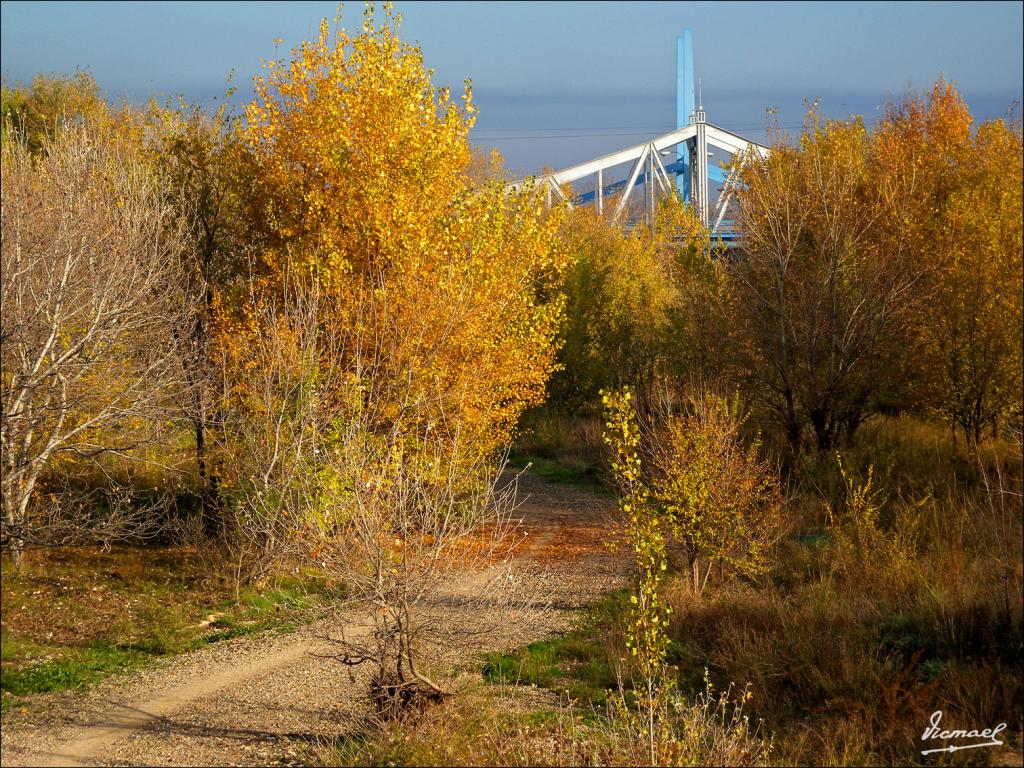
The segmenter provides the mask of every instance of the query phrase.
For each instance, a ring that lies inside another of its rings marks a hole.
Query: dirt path
[[[348,731],[359,708],[363,680],[350,678],[337,662],[320,657],[327,649],[320,637],[338,628],[334,618],[287,634],[265,634],[219,643],[128,676],[108,680],[90,691],[39,696],[27,712],[6,715],[2,728],[2,765],[265,765],[293,763],[306,745],[326,742]],[[516,566],[526,593],[537,595],[550,610],[525,610],[474,644],[476,651],[515,646],[567,628],[578,609],[622,582],[629,565],[624,557],[607,551],[609,500],[525,475],[519,481],[520,497],[526,499],[517,511],[528,537]],[[489,605],[469,602],[460,603],[458,612],[477,621],[485,618]],[[349,635],[363,629],[354,621],[344,628]]]

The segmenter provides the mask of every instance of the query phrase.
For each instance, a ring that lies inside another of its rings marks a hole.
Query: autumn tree
[[[661,346],[663,356],[661,378],[672,388],[679,390],[694,380],[726,380],[734,375],[733,362],[728,353],[728,340],[733,320],[720,309],[726,304],[728,292],[727,269],[731,259],[724,245],[712,238],[710,230],[697,216],[694,206],[682,203],[679,198],[672,198],[669,202],[658,207],[650,229],[644,233],[649,248],[660,252],[668,268],[667,277],[674,294]]]
[[[994,429],[1008,418],[1020,418],[1021,402],[1022,254],[1022,148],[1020,128],[997,119],[975,127],[966,104],[951,85],[940,80],[924,97],[910,96],[891,106],[878,130],[877,151],[884,175],[910,191],[893,225],[906,231],[917,260],[928,268],[922,291],[929,296],[920,314],[914,355],[921,363],[917,374],[920,396],[916,404],[941,416],[976,443],[985,427]]]
[[[605,442],[611,449],[610,468],[628,520],[627,528],[649,543],[656,539],[661,559],[669,543],[682,549],[687,559],[693,593],[700,596],[707,582],[713,562],[719,561],[750,577],[761,572],[781,522],[781,495],[777,472],[763,453],[759,440],[747,441],[741,432],[746,417],[738,396],[730,398],[706,385],[692,385],[680,394],[666,391],[657,408],[639,414],[631,390],[605,395]]]
[[[650,765],[660,764],[658,746],[664,742],[669,699],[673,686],[667,662],[669,640],[666,629],[671,610],[658,592],[667,570],[666,537],[666,517],[650,505],[650,491],[641,454],[641,433],[637,421],[635,401],[631,387],[615,392],[601,392],[604,417],[603,441],[610,454],[610,464],[619,494],[619,511],[625,522],[625,535],[636,557],[637,583],[631,602],[627,626],[627,649],[637,669],[639,684],[637,728],[646,744]]]
[[[468,132],[475,112],[468,82],[459,104],[445,88],[434,89],[419,50],[397,38],[398,18],[388,7],[379,26],[368,8],[360,35],[322,23],[318,37],[295,48],[291,61],[270,61],[239,131],[252,184],[242,203],[255,226],[251,267],[217,298],[218,346],[229,383],[225,405],[241,424],[254,419],[271,431],[299,412],[275,405],[277,418],[266,419],[265,339],[292,340],[268,359],[289,361],[287,381],[305,382],[294,392],[313,399],[312,418],[291,432],[301,442],[311,494],[294,495],[304,529],[325,561],[334,563],[375,615],[373,629],[358,650],[348,647],[347,661],[376,665],[375,691],[387,701],[402,701],[417,690],[439,693],[413,659],[419,617],[441,574],[465,559],[454,544],[498,517],[492,488],[497,460],[524,408],[541,400],[551,368],[562,303],[556,284],[566,259],[554,245],[558,213],[548,216],[531,194],[507,194],[501,181],[482,184],[469,178]],[[225,476],[226,487],[248,486],[276,454],[263,452],[256,463],[229,460],[239,436],[228,423],[225,434],[226,466],[240,469],[236,476]],[[319,298],[313,328],[308,315],[297,326],[290,313],[288,286],[300,284]]]
[[[901,217],[911,192],[881,171],[872,136],[859,118],[849,121],[823,120],[812,109],[797,147],[777,141],[768,159],[746,166],[738,196],[738,224],[744,235],[742,255],[729,264],[730,298],[727,311],[735,322],[735,349],[749,389],[779,423],[793,452],[800,452],[809,432],[815,447],[825,450],[853,432],[870,415],[885,409],[892,400],[891,391],[901,385],[908,326],[921,299],[925,266],[915,259],[908,231],[884,225]]]
[[[340,518],[334,509],[340,484],[333,479],[330,435],[337,425],[351,420],[352,380],[340,366],[329,364],[343,353],[341,329],[321,322],[322,315],[334,311],[320,287],[306,276],[291,273],[273,293],[260,293],[256,283],[247,297],[249,318],[261,332],[248,337],[245,344],[225,343],[224,338],[214,347],[218,366],[212,381],[221,388],[212,392],[219,416],[212,426],[218,439],[211,454],[226,466],[224,482],[218,487],[217,514],[222,529],[215,532],[214,541],[220,544],[219,556],[237,593],[243,585],[260,581],[287,557],[303,553],[303,534],[329,531]]]
[[[666,399],[648,429],[648,461],[650,465],[650,500],[665,517],[670,539],[684,552],[690,568],[692,590],[698,596],[703,592],[715,561],[727,564],[746,576],[758,575],[765,566],[769,546],[774,543],[781,521],[781,493],[777,474],[770,461],[763,456],[759,439],[745,441],[742,430],[747,417],[738,394],[728,397],[711,386],[693,386],[676,403]]]
[[[38,153],[67,125],[75,125],[100,119],[108,113],[108,108],[102,97],[97,82],[88,72],[79,71],[73,77],[36,75],[29,86],[3,84],[0,94],[0,113],[3,121],[0,125],[4,140],[11,133],[21,136],[31,153]]]
[[[703,307],[704,292],[719,278],[707,229],[701,225],[692,208],[674,195],[660,202],[650,223],[641,223],[628,232],[588,208],[575,208],[565,219],[560,235],[564,247],[575,259],[563,278],[567,302],[559,360],[561,365],[552,382],[553,399],[573,410],[595,405],[599,389],[631,384],[643,398],[659,376],[684,374],[690,366],[701,364],[703,347],[716,337],[705,324],[714,321]]]
[[[44,143],[38,158],[24,136],[3,141],[2,208],[2,372],[0,376],[3,539],[18,563],[25,543],[51,543],[53,513],[39,497],[40,481],[84,462],[106,472],[107,461],[147,460],[140,450],[150,442],[169,415],[165,406],[181,384],[171,332],[194,305],[178,271],[183,239],[163,194],[162,180],[137,145],[110,123],[66,127]],[[65,525],[61,541],[69,541]]]
[[[338,315],[324,320],[362,331],[383,353],[372,358],[374,365],[387,367],[392,391],[376,393],[380,402],[402,402],[407,388],[430,400],[439,429],[451,416],[473,435],[467,443],[489,452],[507,442],[522,408],[540,400],[554,357],[552,341],[562,307],[553,283],[565,260],[552,246],[556,217],[540,217],[539,204],[527,195],[506,194],[501,183],[470,187],[465,173],[470,156],[467,138],[475,110],[468,83],[460,107],[445,88],[433,89],[418,49],[400,42],[391,11],[379,29],[368,14],[361,36],[340,30],[333,41],[325,21],[318,38],[297,48],[293,63],[272,62],[267,75],[256,80],[258,97],[248,108],[243,138],[249,148],[256,184],[250,203],[265,243],[256,270],[269,287],[280,281],[285,265],[311,274],[339,301]]]
[[[555,400],[575,410],[593,404],[600,389],[638,383],[646,379],[655,366],[660,352],[659,343],[668,324],[668,313],[675,296],[667,276],[667,266],[659,259],[660,253],[646,247],[639,233],[630,234],[599,216],[594,210],[582,207],[573,210],[565,221],[561,235],[565,249],[574,256],[574,263],[566,273],[564,289],[568,300],[562,332],[563,344],[559,354],[561,368],[551,383]]]
[[[189,385],[185,391],[188,399],[180,404],[193,436],[196,472],[206,534],[215,535],[222,532],[219,474],[210,441],[216,438],[219,415],[215,394],[218,385],[216,353],[213,347],[214,300],[216,292],[225,289],[244,263],[244,254],[249,244],[249,228],[240,213],[239,190],[247,182],[234,120],[223,105],[210,116],[196,106],[181,103],[175,107],[162,107],[152,102],[145,116],[150,150],[165,179],[166,195],[176,214],[174,224],[182,230],[186,246],[182,252],[181,275],[203,299],[196,312],[187,315],[189,326],[175,329],[181,365]]]

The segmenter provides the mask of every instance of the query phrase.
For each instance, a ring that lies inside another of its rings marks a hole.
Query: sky
[[[756,140],[765,138],[766,108],[776,108],[782,126],[798,129],[807,101],[817,99],[824,114],[837,117],[859,114],[874,120],[886,102],[912,88],[925,89],[941,75],[957,84],[977,118],[1002,117],[1024,90],[1024,4],[1017,2],[924,3],[516,2],[496,3],[395,2],[403,17],[401,37],[420,44],[436,84],[457,88],[470,76],[480,114],[471,136],[476,144],[498,147],[511,170],[521,173],[563,167],[645,140],[675,128],[676,37],[685,27],[692,29],[695,65],[708,121]],[[87,68],[110,98],[138,102],[181,94],[190,100],[210,103],[225,92],[232,71],[242,99],[262,61],[275,56],[274,38],[282,38],[281,53],[314,34],[321,17],[333,18],[338,4],[331,2],[195,2],[97,3],[0,2],[0,73],[7,83],[29,82],[35,73],[64,74]],[[341,12],[345,27],[359,29],[363,4],[350,2]]]

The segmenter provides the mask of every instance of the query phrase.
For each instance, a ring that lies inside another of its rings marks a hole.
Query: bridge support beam
[[[692,197],[700,220],[705,226],[708,224],[709,212],[707,129],[706,118],[702,105],[698,105],[691,118],[691,122],[695,125],[696,131],[694,146],[691,180]]]
[[[648,154],[652,149],[652,144],[644,145],[638,157],[637,157],[623,193],[620,199],[612,219],[613,223],[617,222],[628,202],[630,194],[636,183],[638,178],[648,159]]]

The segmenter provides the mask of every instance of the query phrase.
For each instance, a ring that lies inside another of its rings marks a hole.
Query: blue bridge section
[[[711,230],[713,237],[731,246],[739,239],[735,221],[729,218],[729,207],[742,180],[741,169],[748,163],[761,161],[769,155],[770,148],[708,122],[702,103],[699,84],[695,82],[692,32],[687,28],[677,39],[677,60],[676,129],[641,143],[560,170],[510,183],[510,190],[533,184],[546,196],[548,206],[558,199],[573,206],[593,203],[602,216],[606,205],[613,206],[610,219],[628,228],[632,227],[638,213],[652,220],[658,195],[676,193],[693,206],[700,221]],[[712,148],[732,157],[728,172],[718,164],[708,163]],[[638,207],[633,190],[643,186],[643,203]],[[627,163],[630,168],[625,179],[613,180]],[[573,185],[590,187],[589,191],[573,194]],[[711,192],[717,192],[716,200],[711,199]],[[709,190],[709,183],[718,188]]]

